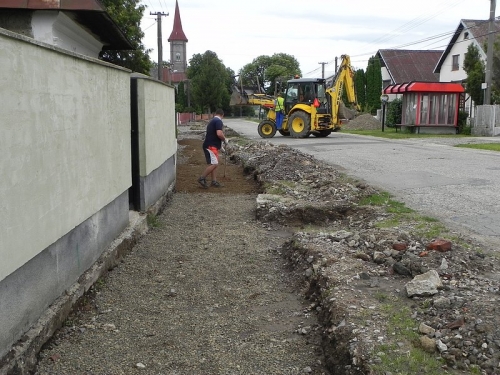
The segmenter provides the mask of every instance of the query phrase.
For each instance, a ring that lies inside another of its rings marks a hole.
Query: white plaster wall
[[[387,68],[385,67],[381,67],[382,79],[382,81],[391,80],[392,83],[392,79]],[[388,94],[389,98],[388,101],[390,102],[394,100],[395,99],[402,97],[402,94]]]
[[[139,131],[141,143],[139,147],[140,157],[140,176],[146,176],[159,167],[167,160],[176,153],[177,147],[175,117],[175,95],[173,87],[151,79],[146,78],[138,79],[137,85],[138,95],[138,103]]]
[[[62,12],[46,11],[37,11],[33,13],[32,23],[32,27],[34,39],[40,41],[77,53],[96,58],[98,57],[103,45],[100,41],[95,38]]]
[[[466,80],[467,75],[463,68],[463,64],[468,46],[471,44],[475,44],[478,48],[483,61],[486,61],[486,56],[478,44],[475,39],[464,39],[464,35],[467,30],[463,30],[459,36],[456,42],[452,47],[442,64],[439,77],[440,82],[452,82]],[[473,118],[475,116],[474,111],[470,110],[474,107],[474,103],[470,97],[466,94],[465,110],[469,113],[469,116]],[[454,71],[452,69],[453,55],[459,54],[459,69]]]
[[[383,81],[390,80],[391,80],[392,83],[392,79],[387,68],[384,66],[385,67],[381,67],[381,71],[382,79]]]
[[[0,281],[127,190],[131,184],[130,157],[130,122],[129,71],[52,48],[45,47],[29,39],[0,30],[0,121],[2,158],[0,158],[0,251]]]
[[[464,35],[465,29],[460,35],[443,62],[441,67],[439,80],[442,82],[450,82],[463,80],[467,78],[467,75],[464,70],[463,66],[465,55],[467,51],[468,46],[472,43],[479,47],[474,39],[470,39],[464,40]],[[454,71],[453,72],[452,68],[453,55],[459,55],[459,69]],[[486,57],[480,48],[479,50],[484,61]]]

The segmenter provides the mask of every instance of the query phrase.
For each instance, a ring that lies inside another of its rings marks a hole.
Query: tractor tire
[[[312,132],[313,136],[320,138],[329,136],[331,134],[332,130],[321,130],[321,131],[313,133]]]
[[[290,135],[294,138],[307,138],[310,134],[310,117],[306,112],[298,111],[293,113],[290,117],[288,122],[289,126]]]
[[[277,131],[283,136],[290,136],[290,132],[286,130],[280,129]]]
[[[270,120],[264,120],[258,124],[258,134],[263,138],[271,138],[275,135],[277,130],[274,122]]]

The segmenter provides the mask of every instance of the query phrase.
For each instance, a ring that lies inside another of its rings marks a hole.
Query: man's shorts
[[[218,165],[218,150],[216,147],[210,146],[207,148],[203,148],[207,164],[212,165]]]

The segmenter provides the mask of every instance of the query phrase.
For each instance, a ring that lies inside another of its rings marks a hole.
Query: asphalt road
[[[278,134],[272,139],[263,139],[258,135],[256,123],[245,120],[225,119],[224,124],[250,139],[278,144],[286,144],[326,162],[341,167],[345,173],[392,194],[396,199],[423,214],[437,218],[452,228],[468,234],[488,243],[493,248],[500,247],[500,152],[486,151],[453,147],[457,143],[500,142],[500,137],[444,138],[431,138],[391,140],[374,137],[354,135],[340,132],[332,134],[326,138],[295,139]]]

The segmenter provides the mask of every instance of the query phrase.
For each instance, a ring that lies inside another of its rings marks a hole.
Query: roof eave
[[[437,74],[440,74],[441,67],[450,51],[452,47],[465,27],[464,23],[463,25],[463,20],[461,20],[455,32],[439,60],[435,67],[433,72]]]
[[[94,34],[103,44],[103,50],[135,50],[132,43],[109,15],[104,7],[99,0],[81,0],[77,1],[71,0],[47,0],[43,1],[37,0],[1,0],[0,9],[6,9],[32,11],[42,10],[51,11],[63,11],[68,14],[72,15],[73,19]]]

